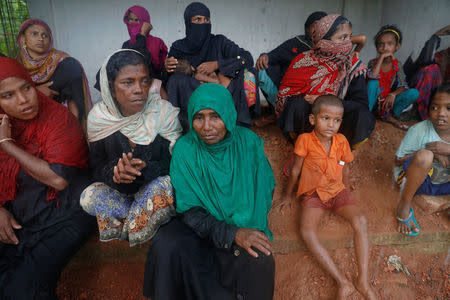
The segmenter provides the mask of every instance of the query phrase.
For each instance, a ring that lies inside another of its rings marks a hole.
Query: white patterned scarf
[[[90,142],[101,140],[118,131],[119,131],[135,144],[148,145],[153,141],[158,134],[170,141],[170,150],[181,135],[182,129],[178,119],[179,108],[173,107],[168,101],[161,99],[160,94],[149,94],[145,107],[142,111],[133,115],[126,117],[122,115],[114,98],[112,97],[108,81],[106,67],[111,57],[116,53],[123,51],[133,51],[140,54],[139,52],[129,49],[121,49],[111,54],[103,63],[100,73],[100,80],[102,100],[95,105],[88,115],[88,122],[87,126],[88,132],[88,138]]]

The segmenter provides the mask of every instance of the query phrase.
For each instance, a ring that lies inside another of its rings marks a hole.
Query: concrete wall
[[[398,57],[404,60],[413,50],[419,52],[423,44],[433,32],[449,23],[450,7],[449,0],[316,0],[211,0],[203,2],[211,9],[212,32],[224,34],[240,46],[250,51],[256,61],[260,53],[271,50],[285,40],[303,32],[305,19],[313,11],[321,10],[331,13],[342,13],[353,22],[353,34],[367,34],[368,42],[360,57],[366,62],[377,55],[371,40],[382,24],[393,23],[399,25],[404,34],[404,42]],[[145,1],[117,0],[28,0],[30,15],[48,22],[53,31],[56,48],[67,52],[82,63],[86,71],[91,87],[95,82],[95,74],[108,54],[121,46],[123,42],[129,38],[126,28],[121,19],[127,8],[136,4],[144,6],[149,10],[153,27],[152,34],[163,39],[168,47],[176,40],[184,37],[185,30],[183,17],[184,9],[192,1],[184,0],[149,0]],[[450,39],[446,38],[441,47],[448,47]],[[93,98],[98,99],[99,93],[93,91]]]

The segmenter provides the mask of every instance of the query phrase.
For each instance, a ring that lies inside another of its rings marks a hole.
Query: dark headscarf
[[[328,14],[322,11],[316,11],[309,15],[304,25],[305,29],[305,35],[310,38],[312,37],[308,36],[308,30],[307,30],[314,22],[319,20],[327,15]]]
[[[184,17],[186,28],[186,37],[173,43],[172,48],[174,50],[178,53],[180,57],[186,57],[195,68],[206,59],[211,37],[211,24],[195,24],[191,23],[191,18],[196,15],[204,16],[210,18],[210,11],[205,5],[199,2],[193,2],[187,6],[184,13]]]

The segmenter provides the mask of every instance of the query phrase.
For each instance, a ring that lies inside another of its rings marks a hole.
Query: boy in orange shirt
[[[286,206],[290,207],[292,202],[299,196],[304,195],[302,203],[302,210],[300,218],[300,232],[306,246],[312,253],[320,264],[336,281],[338,285],[337,299],[347,299],[354,291],[353,285],[337,267],[318,239],[317,232],[318,225],[326,209],[333,209],[336,213],[349,221],[354,231],[354,239],[355,249],[358,265],[358,277],[354,287],[367,299],[376,299],[376,295],[369,284],[368,271],[369,246],[367,234],[367,222],[349,193],[345,188],[343,181],[343,172],[346,183],[348,179],[348,174],[346,164],[352,161],[354,157],[346,138],[341,134],[337,133],[342,122],[344,108],[341,100],[332,95],[318,96],[313,105],[309,120],[315,129],[310,133],[305,133],[299,136],[296,142],[294,151],[295,155],[295,160],[287,186],[284,198],[280,205],[280,212]],[[301,173],[297,194],[292,193],[300,175]]]

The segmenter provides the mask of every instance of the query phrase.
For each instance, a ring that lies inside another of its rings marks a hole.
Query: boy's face
[[[386,53],[389,54],[394,54],[399,48],[399,46],[393,34],[389,33],[384,33],[379,39],[377,43],[377,52],[380,54]]]
[[[442,132],[450,130],[449,118],[450,114],[450,93],[439,93],[434,96],[431,104],[429,113],[431,122],[432,122],[434,127],[437,132]]]
[[[310,123],[314,126],[314,130],[316,134],[319,139],[327,139],[325,140],[331,139],[333,135],[337,133],[341,124],[344,111],[343,108],[335,106],[329,105],[322,105],[318,114],[316,115],[310,114],[309,117]]]

